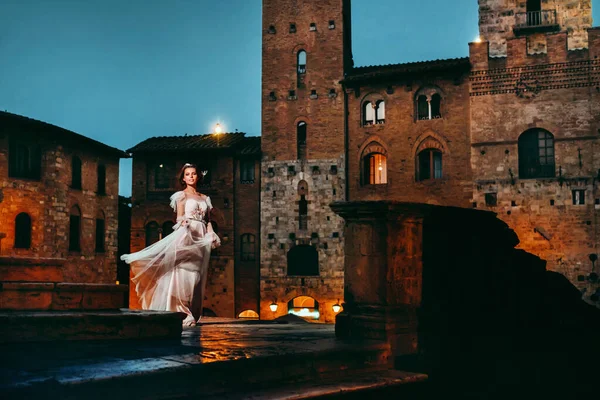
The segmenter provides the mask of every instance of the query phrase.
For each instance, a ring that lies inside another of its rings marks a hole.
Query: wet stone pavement
[[[183,329],[181,340],[143,340],[59,341],[0,345],[2,356],[0,368],[0,393],[8,394],[10,398],[23,398],[42,393],[51,398],[106,398],[164,398],[165,385],[176,389],[169,398],[184,398],[194,391],[194,382],[203,387],[202,393],[222,394],[224,390],[234,390],[236,384],[268,385],[273,382],[289,380],[304,381],[327,375],[371,365],[376,369],[382,365],[381,355],[387,347],[381,342],[363,342],[359,344],[335,339],[334,326],[299,322],[246,321],[206,318],[201,325]]]

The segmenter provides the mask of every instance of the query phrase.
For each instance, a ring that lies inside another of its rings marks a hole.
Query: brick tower
[[[292,312],[301,313],[320,321],[333,321],[335,316],[332,306],[343,297],[343,221],[330,210],[329,205],[332,201],[345,200],[345,178],[346,164],[345,149],[344,96],[340,83],[351,64],[350,39],[350,0],[263,0],[262,119],[261,248],[261,297],[260,318],[270,319]],[[272,302],[278,306],[276,311],[271,311]]]

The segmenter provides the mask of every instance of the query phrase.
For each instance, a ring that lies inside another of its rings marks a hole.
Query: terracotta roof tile
[[[461,58],[445,59],[406,63],[374,66],[355,67],[350,71],[342,82],[345,83],[355,83],[359,82],[406,75],[416,74],[424,72],[449,70],[457,68],[465,71],[470,69],[470,61],[468,57]]]
[[[238,152],[243,151],[249,154],[253,154],[257,147],[260,152],[260,137],[245,137],[245,133],[241,132],[235,132],[233,133],[223,133],[219,135],[213,134],[173,136],[166,136],[154,137],[147,139],[127,150],[130,153],[172,151],[188,151],[201,150],[224,149],[234,150]]]

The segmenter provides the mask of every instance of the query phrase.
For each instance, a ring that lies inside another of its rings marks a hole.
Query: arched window
[[[309,245],[299,245],[291,248],[287,255],[287,276],[318,276],[319,274],[318,253],[316,249]]]
[[[299,160],[305,160],[307,156],[306,152],[307,142],[307,125],[305,121],[300,121],[297,125],[297,155]]]
[[[240,255],[241,261],[255,261],[256,257],[256,250],[255,235],[249,233],[241,235],[241,253]]]
[[[520,135],[518,142],[519,170],[519,177],[523,179],[555,177],[555,166],[554,143],[553,135],[546,130],[534,128],[527,131]]]
[[[363,161],[364,171],[364,183],[370,185],[387,184],[387,160],[386,156],[380,153],[370,153],[364,157]]]
[[[428,148],[419,152],[417,156],[416,180],[421,181],[431,179],[438,179],[442,178],[442,154],[441,150]]]
[[[415,96],[415,104],[417,120],[429,120],[442,118],[441,107],[442,98],[440,94],[440,88],[428,86],[420,89]]]
[[[105,165],[101,164],[99,164],[97,168],[97,194],[102,195],[106,194],[106,169]]]
[[[375,123],[377,124],[381,124],[385,123],[385,102],[382,100],[380,100],[376,102],[375,111]]]
[[[166,236],[173,232],[173,228],[174,224],[172,221],[166,221],[162,224],[162,228],[160,237],[161,239]]]
[[[104,214],[101,210],[97,215],[96,219],[95,240],[95,253],[101,253],[105,252],[105,219]]]
[[[306,51],[302,50],[300,50],[297,55],[297,68],[298,74],[304,74],[306,73],[307,55]]]
[[[81,212],[78,206],[75,205],[70,208],[69,233],[69,251],[80,251],[81,249],[80,245],[81,227]]]
[[[71,188],[76,189],[81,189],[82,187],[82,163],[80,158],[76,156],[72,156],[72,177]]]
[[[159,241],[160,240],[159,225],[156,221],[152,221],[148,223],[147,223],[145,228],[146,242],[146,247],[151,245]]]
[[[297,87],[300,88],[304,87],[304,82],[306,71],[307,60],[307,56],[306,51],[302,50],[300,50],[297,54]]]
[[[375,123],[375,111],[373,107],[373,105],[370,101],[366,101],[365,103],[364,101],[362,108],[363,122],[363,126],[367,126],[372,125]]]
[[[307,230],[308,216],[308,202],[305,195],[301,195],[300,197],[299,204],[299,229],[302,230]]]
[[[24,212],[17,215],[15,219],[15,235],[14,248],[30,249],[31,245],[31,241],[32,225],[30,216]]]

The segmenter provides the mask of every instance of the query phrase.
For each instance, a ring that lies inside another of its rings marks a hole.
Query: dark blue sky
[[[218,120],[230,131],[237,129],[252,135],[260,135],[261,41],[261,0],[0,0],[0,109],[51,123],[74,131],[121,149],[126,149],[151,136],[209,133]],[[352,0],[353,53],[356,66],[384,64],[468,56],[468,45],[478,34],[477,0],[378,0]],[[131,161],[121,162],[120,193],[127,196],[131,193]],[[600,0],[593,0],[595,22],[600,20]]]

